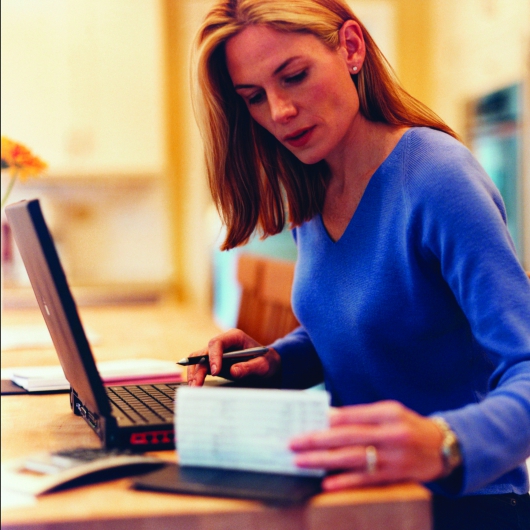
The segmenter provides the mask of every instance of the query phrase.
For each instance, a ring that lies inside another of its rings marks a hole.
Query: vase
[[[6,254],[5,252],[7,243],[5,240],[7,231],[4,231],[4,225],[7,229],[9,228],[6,221],[4,216],[4,212],[2,210],[1,221],[0,251],[0,319],[3,315],[4,307],[4,270]]]
[[[0,249],[0,309],[2,316],[5,307],[6,299],[6,285],[12,277],[13,261],[13,242],[10,228],[4,211],[2,209],[1,216]]]

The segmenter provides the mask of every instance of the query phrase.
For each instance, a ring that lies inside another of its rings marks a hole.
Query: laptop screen
[[[85,406],[92,412],[105,416],[110,415],[110,406],[73,298],[51,235],[47,227],[38,199],[11,204],[5,208],[7,218],[26,269],[41,312],[48,328],[66,378]]]

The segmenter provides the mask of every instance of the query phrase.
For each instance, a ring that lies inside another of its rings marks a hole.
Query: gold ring
[[[376,470],[378,457],[376,448],[373,446],[368,446],[365,448],[366,460],[366,470],[369,475],[374,474]]]

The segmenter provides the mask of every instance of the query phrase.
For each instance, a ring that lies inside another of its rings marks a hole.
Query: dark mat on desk
[[[1,379],[1,395],[27,394],[29,395],[57,393],[69,393],[70,389],[62,390],[57,390],[34,392],[29,392],[25,389],[15,384],[12,380],[8,379]]]
[[[321,478],[230,470],[186,466],[182,467],[175,464],[170,464],[159,470],[149,473],[134,482],[134,489],[151,490],[170,493],[191,494],[206,496],[231,497],[262,501],[270,504],[288,505],[301,503],[321,491]]]

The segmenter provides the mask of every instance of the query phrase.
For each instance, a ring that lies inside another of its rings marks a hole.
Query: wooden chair
[[[267,257],[244,253],[239,256],[237,277],[242,289],[241,299],[237,323],[237,327],[262,344],[267,345],[296,328],[299,324],[291,309],[291,291],[294,274],[294,262],[269,258]]]

